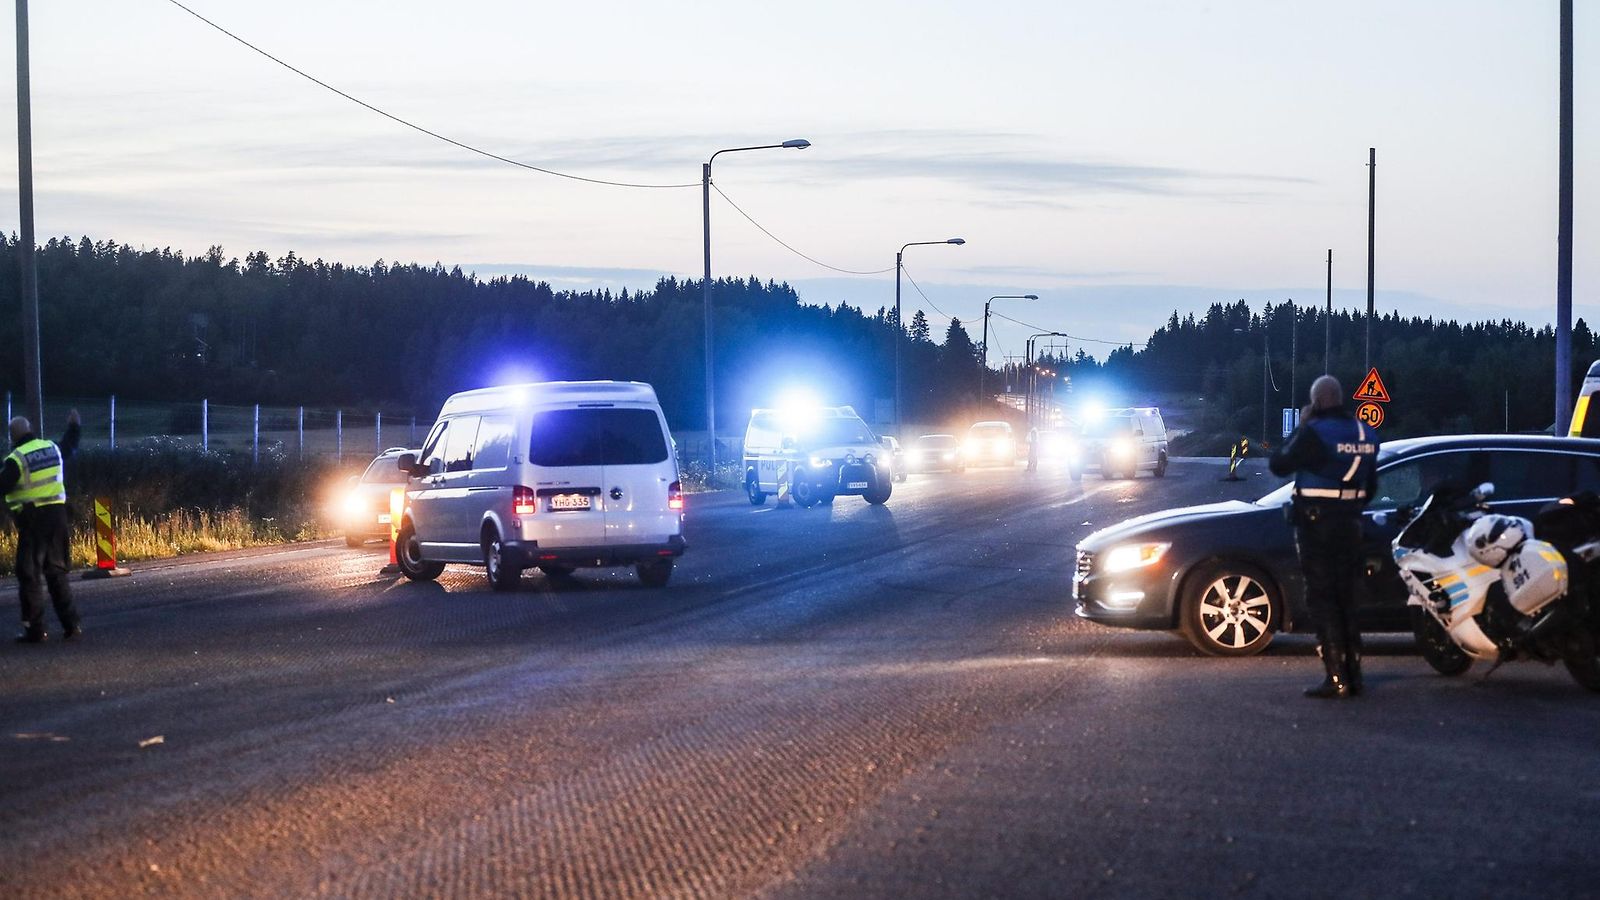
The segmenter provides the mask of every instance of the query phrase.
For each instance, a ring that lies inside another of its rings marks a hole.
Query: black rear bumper
[[[503,554],[507,563],[523,568],[546,564],[577,567],[608,567],[626,565],[660,559],[669,559],[682,556],[686,549],[686,540],[680,535],[673,535],[663,544],[605,545],[581,547],[541,547],[535,542],[503,546]]]

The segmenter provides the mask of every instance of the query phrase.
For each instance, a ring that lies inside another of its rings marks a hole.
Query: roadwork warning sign
[[[1391,398],[1376,368],[1372,367],[1362,381],[1361,386],[1353,395],[1353,399],[1360,401],[1369,401],[1382,403],[1389,402]]]

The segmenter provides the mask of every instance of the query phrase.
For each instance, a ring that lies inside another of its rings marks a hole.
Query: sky
[[[1039,301],[996,301],[995,309],[1039,327],[1098,341],[1139,341],[1174,311],[1202,313],[1212,302],[1323,302],[1327,250],[1333,249],[1335,304],[1359,308],[1365,301],[1368,147],[1377,147],[1377,306],[1417,315],[1550,321],[1555,313],[1558,14],[1557,0],[1234,0],[1230,2],[808,2],[548,3],[523,0],[274,0],[183,0],[191,9],[321,80],[417,125],[508,158],[589,178],[693,186],[634,190],[556,178],[478,156],[402,126],[279,67],[164,0],[53,0],[31,4],[32,97],[38,235],[78,235],[199,254],[215,243],[237,257],[257,249],[350,263],[439,261],[485,275],[523,272],[561,287],[647,287],[662,276],[699,277],[702,265],[701,163],[717,149],[806,138],[811,148],[722,154],[713,181],[746,212],[801,253],[839,269],[889,273],[849,276],[798,257],[712,194],[713,273],[789,281],[809,303],[894,304],[894,253],[903,243],[965,237],[965,246],[915,246],[906,251],[905,316],[925,308],[937,333],[953,314],[978,337],[984,300],[994,294],[1039,293]],[[1600,123],[1588,110],[1600,84],[1600,8],[1577,3],[1575,315],[1600,319]],[[17,228],[15,156],[0,160],[2,227]],[[995,319],[991,359],[1020,352],[1030,328]],[[15,103],[7,91],[0,140],[15,143]]]

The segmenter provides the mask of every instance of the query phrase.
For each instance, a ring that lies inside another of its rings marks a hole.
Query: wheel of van
[[[795,503],[803,508],[809,508],[817,503],[819,496],[819,488],[807,476],[804,470],[796,470],[792,476],[791,489],[791,495]]]
[[[1410,611],[1412,628],[1418,648],[1425,661],[1439,674],[1447,676],[1457,676],[1465,673],[1473,664],[1473,658],[1455,644],[1443,626],[1432,616],[1420,608],[1411,607]]]
[[[1165,476],[1168,466],[1168,457],[1165,451],[1160,451],[1157,462],[1153,471],[1154,477],[1161,478]]]
[[[760,490],[756,472],[752,471],[747,473],[745,484],[748,500],[752,506],[762,506],[765,502],[767,498],[766,494]]]
[[[668,558],[639,563],[636,567],[637,574],[642,584],[651,588],[661,588],[668,584],[674,570],[674,561]]]
[[[445,567],[444,563],[428,561],[422,557],[422,548],[411,523],[408,519],[402,525],[398,535],[396,547],[396,560],[403,576],[413,581],[431,581],[437,579]]]
[[[1246,656],[1258,654],[1270,644],[1281,620],[1282,601],[1277,588],[1261,570],[1244,563],[1226,561],[1208,567],[1191,575],[1186,581],[1181,600],[1180,631],[1195,647],[1208,655],[1225,656]]]
[[[882,505],[888,501],[892,493],[892,481],[880,480],[863,496],[866,501],[874,505]]]
[[[484,562],[487,578],[492,588],[497,591],[507,591],[515,589],[519,584],[522,572],[520,568],[507,563],[504,557],[502,541],[498,532],[491,528],[485,531],[482,545]]]

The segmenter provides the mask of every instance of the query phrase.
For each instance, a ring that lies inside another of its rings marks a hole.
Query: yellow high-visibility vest
[[[13,512],[20,511],[25,505],[42,506],[65,504],[66,498],[62,455],[56,444],[48,440],[36,439],[16,447],[7,458],[18,466],[21,476],[18,482],[5,496],[6,505]]]

